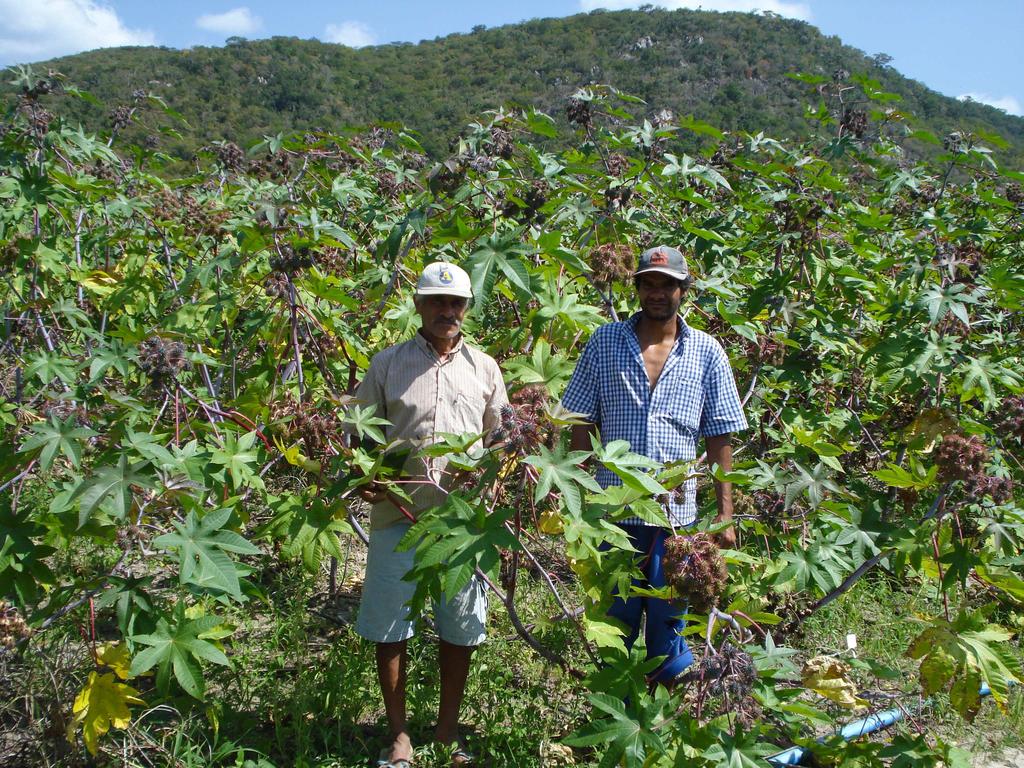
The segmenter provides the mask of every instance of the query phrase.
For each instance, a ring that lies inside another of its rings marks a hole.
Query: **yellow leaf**
[[[86,277],[78,283],[91,292],[101,296],[105,296],[113,292],[116,288],[118,284],[118,279],[114,276],[102,270],[94,270]]]
[[[127,647],[118,642],[111,642],[100,645],[96,651],[96,662],[109,668],[122,680],[129,680],[129,670],[131,663],[131,658]]]
[[[936,408],[930,408],[921,412],[906,429],[906,434],[919,448],[922,453],[930,453],[934,448],[938,439],[944,435],[956,432],[959,428],[958,422],[954,416],[944,409]]]
[[[845,708],[850,709],[867,706],[868,702],[856,695],[857,687],[850,677],[850,668],[844,661],[828,656],[818,656],[807,661],[802,670],[802,682],[805,687],[823,697]]]
[[[275,436],[274,443],[281,452],[286,461],[295,466],[301,466],[300,459],[303,458],[297,443],[287,448],[281,440]]]
[[[68,729],[67,739],[73,742],[75,732],[80,725],[82,729],[83,740],[90,754],[96,756],[98,747],[98,739],[112,727],[120,729],[126,728],[131,720],[128,704],[146,704],[135,695],[139,692],[128,685],[117,682],[113,673],[100,674],[94,671],[90,673],[87,683],[76,697],[73,707],[73,717]]]
[[[563,521],[557,511],[551,509],[547,509],[541,513],[538,522],[539,530],[543,533],[550,535],[557,535],[562,533],[564,529]]]
[[[284,443],[275,437],[274,442],[288,463],[301,468],[313,474],[318,474],[321,470],[321,463],[311,460],[300,452],[300,448],[298,443],[288,448],[285,447]]]

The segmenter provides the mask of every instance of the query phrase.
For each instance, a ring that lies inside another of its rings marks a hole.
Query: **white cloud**
[[[973,101],[982,103],[1002,110],[1012,115],[1024,116],[1024,106],[1015,96],[1007,96],[997,97],[983,93],[972,93],[961,94],[958,99],[962,101]]]
[[[201,15],[196,20],[196,26],[206,31],[230,35],[244,35],[251,34],[259,30],[262,25],[262,21],[259,17],[254,15],[248,7],[238,7],[222,13]]]
[[[111,6],[93,0],[0,0],[0,65],[35,61],[105,47],[132,45],[153,45],[156,41],[152,31],[126,28]]]
[[[328,24],[325,31],[325,38],[326,42],[343,44],[350,47],[357,48],[376,44],[376,37],[370,27],[359,21],[346,21],[339,24]]]
[[[789,0],[656,0],[652,2],[648,0],[580,0],[580,6],[583,11],[589,11],[597,9],[618,10],[638,7],[645,4],[652,5],[670,10],[687,9],[723,12],[743,12],[768,11],[784,16],[809,21],[811,17],[811,11],[808,3]]]

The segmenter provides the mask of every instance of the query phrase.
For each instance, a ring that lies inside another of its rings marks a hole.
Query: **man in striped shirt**
[[[708,334],[688,326],[679,314],[680,304],[691,283],[684,256],[675,248],[660,245],[642,253],[634,278],[641,310],[627,320],[598,328],[586,346],[563,397],[563,405],[569,410],[584,415],[590,423],[573,428],[571,443],[573,450],[590,450],[590,433],[598,429],[603,445],[618,440],[627,440],[633,451],[661,462],[696,459],[698,439],[705,438],[708,463],[728,472],[732,468],[731,434],[747,427],[727,356],[719,343]],[[647,614],[645,638],[648,657],[666,657],[651,678],[669,684],[694,660],[680,632],[684,626],[678,610],[667,601],[647,597],[616,598],[608,614],[628,625],[627,645],[631,646],[638,634],[643,612]],[[641,586],[663,587],[666,583],[661,567],[664,541],[671,531],[631,517],[621,523],[641,557],[640,566],[646,579]],[[696,479],[685,482],[681,500],[674,497],[664,506],[671,527],[691,526],[696,520]],[[730,483],[715,483],[718,522],[732,521],[732,501]],[[595,477],[603,487],[622,483],[619,477],[603,467]],[[735,534],[731,526],[718,534],[722,546],[735,546]]]
[[[376,354],[355,394],[356,400],[376,406],[376,414],[387,419],[386,441],[401,449],[411,449],[402,474],[412,501],[411,514],[445,503],[448,474],[445,459],[427,457],[419,450],[437,441],[439,433],[493,434],[500,423],[500,410],[509,402],[500,370],[492,357],[464,343],[460,329],[472,294],[469,276],[453,263],[437,262],[428,265],[419,277],[414,302],[423,326],[412,339]],[[377,670],[391,734],[391,744],[383,751],[379,765],[389,768],[409,768],[413,750],[407,727],[405,695],[408,639],[414,634],[414,619],[406,604],[412,597],[416,585],[402,579],[413,567],[415,550],[395,551],[411,523],[386,496],[373,490],[363,496],[373,502],[367,566],[356,631],[361,636],[376,643]],[[434,606],[434,617],[440,640],[440,702],[435,738],[444,745],[459,744],[458,717],[473,649],[485,639],[486,598],[484,585],[474,577],[456,597]],[[470,756],[457,745],[452,757],[454,764],[469,762]]]

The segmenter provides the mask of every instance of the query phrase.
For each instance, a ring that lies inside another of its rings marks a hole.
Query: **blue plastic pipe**
[[[841,728],[838,733],[844,740],[849,741],[875,732],[888,727],[902,720],[904,716],[904,710],[895,708],[870,715],[864,718],[852,722]],[[800,765],[807,751],[803,747],[795,746],[767,758],[768,762],[775,766]],[[989,686],[983,682],[979,690],[979,695],[984,696],[991,694]]]

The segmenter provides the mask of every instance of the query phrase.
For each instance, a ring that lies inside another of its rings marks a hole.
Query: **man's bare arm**
[[[709,466],[718,465],[722,472],[731,472],[732,465],[731,432],[726,434],[706,437],[707,459]],[[732,500],[732,483],[715,480],[714,483],[718,513],[716,517],[716,522],[732,522],[733,505]],[[736,534],[734,526],[725,529],[718,534],[719,542],[723,547],[732,548],[736,546]]]
[[[572,427],[570,439],[570,450],[575,451],[579,450],[590,451],[592,448],[591,436],[597,434],[597,429],[596,425],[587,423],[588,424],[577,424]]]

